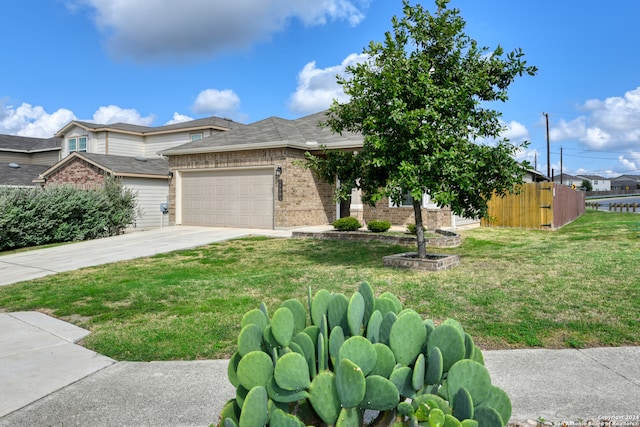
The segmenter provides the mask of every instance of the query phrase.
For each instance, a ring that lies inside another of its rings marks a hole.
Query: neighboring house
[[[56,137],[61,143],[60,161],[42,172],[38,181],[44,186],[69,184],[78,188],[91,189],[100,187],[106,174],[122,178],[123,184],[137,192],[142,215],[135,224],[137,228],[160,227],[166,220],[160,210],[160,204],[168,201],[170,175],[167,162],[157,152],[204,138],[210,138],[229,130],[244,126],[230,120],[213,117],[156,127],[150,127],[119,123],[107,125],[74,120],[57,132]]]
[[[579,188],[582,184],[583,178],[563,173],[559,175],[554,175],[552,181],[555,183],[557,183],[571,187],[575,185],[576,188]]]
[[[587,180],[591,183],[592,187],[592,191],[611,191],[611,179],[596,175],[578,175],[577,178]],[[580,186],[583,184],[581,182]]]
[[[83,152],[133,157],[137,156],[154,157],[159,157],[158,152],[235,128],[245,126],[230,120],[212,117],[157,127],[150,127],[120,123],[107,125],[78,121],[72,121],[55,134],[63,140],[61,159],[73,152]]]
[[[41,178],[42,182],[48,186],[57,185],[72,185],[77,188],[89,190],[101,187],[106,176],[113,176],[122,179],[123,185],[138,193],[137,201],[140,215],[134,226],[138,228],[153,228],[168,225],[159,205],[167,202],[168,184],[170,177],[167,159],[159,158],[132,157],[87,153],[74,152],[42,173]]]
[[[283,228],[330,223],[342,215],[340,207],[333,199],[335,186],[322,181],[300,164],[306,152],[319,152],[322,146],[332,149],[357,151],[363,147],[362,135],[350,133],[335,134],[325,127],[318,126],[325,116],[325,111],[294,120],[273,117],[161,152],[169,158],[169,165],[173,175],[169,197],[170,222],[182,225],[195,225],[263,228]],[[413,208],[408,206],[393,207],[386,198],[373,208],[362,205],[358,192],[354,191],[351,198],[350,215],[361,217],[365,222],[374,219],[388,219],[394,224],[403,225],[413,220]],[[428,228],[447,227],[451,225],[451,215],[448,209],[438,209],[425,198],[423,205],[423,215]]]
[[[523,177],[523,182],[525,183],[540,182],[548,182],[552,180],[547,176],[536,170],[532,169],[525,169],[525,174]]]
[[[640,175],[622,175],[615,178],[611,178],[611,190],[620,191],[632,191],[640,189]]]
[[[51,138],[45,139],[41,138],[25,137],[10,135],[0,135],[0,186],[10,185],[11,186],[34,186],[33,180],[38,178],[39,174],[55,163],[60,159],[61,141],[59,138]]]

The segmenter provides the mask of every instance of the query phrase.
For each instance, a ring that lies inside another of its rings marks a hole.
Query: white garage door
[[[273,229],[273,190],[274,184],[273,169],[248,169],[246,170],[215,171],[183,172],[181,181],[182,221],[183,225],[194,225],[228,227],[265,228]]]

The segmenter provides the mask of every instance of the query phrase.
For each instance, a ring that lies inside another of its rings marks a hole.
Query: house
[[[609,178],[605,178],[601,176],[595,175],[582,175],[582,174],[577,176],[577,177],[590,182],[592,187],[592,191],[611,191],[611,182]]]
[[[611,178],[611,190],[620,191],[629,191],[634,192],[640,188],[640,175],[630,175],[626,174],[615,178]]]
[[[0,135],[0,186],[34,186],[33,180],[38,178],[39,174],[55,163],[60,159],[61,143],[60,138],[41,138],[25,137],[10,135]]]
[[[571,187],[572,186],[579,188],[582,184],[583,178],[582,178],[564,173],[553,176],[552,182],[557,183]]]
[[[159,206],[167,201],[168,184],[170,177],[167,160],[159,157],[149,158],[140,156],[134,157],[110,155],[81,152],[73,152],[40,175],[42,182],[48,185],[71,185],[77,188],[89,190],[100,188],[106,176],[112,176],[120,178],[124,186],[133,190],[138,196],[137,201],[140,214],[134,227],[143,229],[161,227],[168,224]]]
[[[141,214],[136,223],[137,228],[159,227],[167,222],[160,210],[160,204],[167,202],[169,191],[169,175],[168,162],[157,152],[205,138],[213,138],[217,135],[232,129],[245,126],[230,120],[214,117],[210,117],[180,123],[156,127],[151,127],[119,123],[107,125],[73,120],[54,135],[60,143],[60,160],[41,172],[38,181],[42,186],[59,185],[72,185],[78,188],[89,189],[101,186],[106,174],[122,178],[124,184],[138,193],[138,205],[141,210]]]
[[[169,167],[173,176],[169,194],[170,223],[184,225],[243,227],[268,229],[327,224],[347,213],[333,199],[335,186],[322,181],[300,164],[306,151],[320,153],[323,145],[329,149],[358,151],[364,145],[361,134],[348,133],[338,134],[318,125],[325,117],[325,111],[293,120],[272,117],[214,136],[208,137],[160,152],[169,159]],[[386,219],[397,225],[403,225],[413,220],[413,207],[408,205],[395,206],[385,199],[372,208],[362,205],[358,191],[353,191],[351,199],[349,214],[367,221],[374,219]],[[439,209],[426,198],[423,202],[423,217],[428,228],[447,227],[451,225],[451,212],[447,209]]]

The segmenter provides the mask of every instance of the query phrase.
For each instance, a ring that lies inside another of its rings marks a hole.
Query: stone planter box
[[[390,235],[383,233],[376,233],[364,231],[346,232],[331,230],[321,232],[311,232],[295,231],[292,233],[294,238],[310,238],[334,240],[363,241],[371,241],[375,240],[391,244],[406,245],[416,245],[416,240],[415,236],[411,235],[404,236]],[[434,232],[439,234],[439,237],[431,237],[426,239],[427,246],[434,247],[458,247],[461,243],[461,236],[453,232],[438,229]]]
[[[405,268],[429,271],[440,271],[450,269],[459,265],[460,261],[459,255],[429,254],[428,253],[427,258],[419,259],[416,252],[407,252],[383,257],[383,264],[385,267],[400,268]]]

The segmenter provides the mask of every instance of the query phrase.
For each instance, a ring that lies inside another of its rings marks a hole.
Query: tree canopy
[[[338,76],[338,82],[351,100],[344,103],[333,101],[324,124],[337,134],[347,131],[361,133],[364,139],[362,150],[356,152],[326,151],[318,157],[307,153],[307,165],[321,177],[331,182],[338,177],[340,184],[337,191],[338,199],[346,199],[353,188],[362,190],[363,201],[372,205],[386,196],[397,202],[407,193],[411,194],[416,215],[419,255],[425,256],[421,209],[423,194],[428,194],[437,205],[450,207],[454,213],[474,217],[487,215],[487,200],[494,194],[503,195],[514,190],[522,181],[524,170],[513,157],[521,147],[501,136],[505,128],[500,119],[501,113],[491,107],[494,101],[506,101],[508,88],[515,78],[524,74],[535,75],[537,68],[527,65],[521,48],[507,53],[499,46],[492,50],[481,46],[464,32],[466,24],[458,9],[448,9],[449,0],[435,0],[436,10],[433,14],[419,4],[412,6],[408,0],[403,0],[403,17],[392,17],[393,30],[386,33],[383,42],[372,41],[364,50],[369,60],[346,68],[345,76]]]

